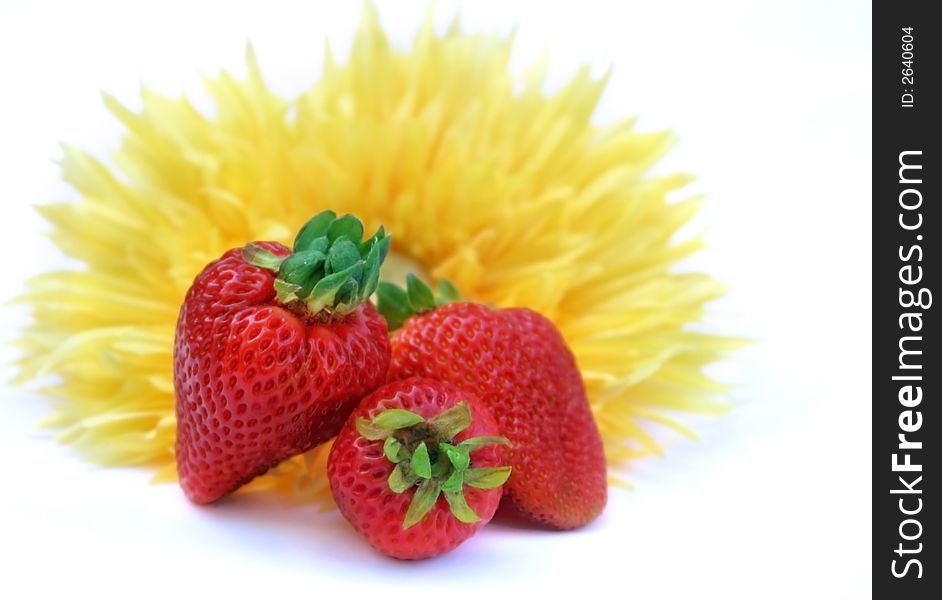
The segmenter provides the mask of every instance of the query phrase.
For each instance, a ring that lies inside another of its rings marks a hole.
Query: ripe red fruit
[[[510,474],[510,468],[502,465],[501,446],[508,441],[498,435],[498,428],[486,407],[473,395],[445,382],[418,378],[412,378],[388,384],[376,390],[362,401],[346,423],[332,446],[328,461],[328,476],[332,492],[342,514],[376,549],[392,557],[403,559],[421,559],[439,555],[456,547],[490,521],[499,504],[502,485]]]
[[[177,428],[176,459],[181,488],[192,501],[203,505],[223,497],[288,457],[301,453],[333,437],[361,398],[383,383],[390,355],[386,324],[367,299],[375,288],[379,267],[391,242],[381,229],[370,239],[362,242],[362,224],[353,216],[338,217],[329,210],[311,219],[299,233],[292,251],[278,243],[262,242],[231,250],[204,268],[187,292],[177,323],[174,356]]]
[[[502,433],[514,444],[506,453],[515,473],[505,489],[520,512],[532,520],[566,530],[587,524],[603,511],[607,498],[606,465],[601,441],[574,357],[555,326],[543,316],[526,308],[497,309],[470,302],[449,302],[458,296],[447,282],[441,288],[438,300],[426,286],[413,276],[408,277],[408,292],[386,283],[379,284],[380,309],[392,328],[402,325],[392,336],[392,356],[388,381],[417,376],[452,382],[463,390],[477,394],[493,414]]]

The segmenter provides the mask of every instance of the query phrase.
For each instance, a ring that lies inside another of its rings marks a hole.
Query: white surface
[[[0,557],[3,597],[191,595],[197,590],[227,592],[229,597],[322,597],[331,590],[417,590],[429,587],[453,597],[521,587],[642,598],[859,598],[869,596],[871,571],[871,272],[871,123],[870,4],[863,2],[527,2],[469,2],[461,9],[466,29],[507,31],[518,25],[516,65],[524,65],[547,46],[556,84],[587,60],[601,73],[609,65],[616,67],[597,119],[639,114],[642,128],[673,127],[681,138],[665,167],[702,174],[695,187],[709,194],[701,224],[710,225],[710,248],[690,264],[714,273],[732,287],[732,294],[712,307],[714,329],[755,336],[760,342],[719,369],[736,384],[737,411],[722,420],[700,422],[702,442],[673,444],[666,459],[639,462],[632,477],[636,491],[614,490],[605,516],[586,530],[561,535],[494,524],[449,556],[415,565],[389,561],[371,551],[334,512],[325,514],[243,500],[206,510],[189,506],[175,486],[150,487],[147,472],[91,468],[31,425],[46,412],[43,400],[18,389],[4,389],[0,433]],[[15,296],[28,272],[60,264],[29,204],[74,196],[57,178],[58,139],[103,154],[116,145],[119,128],[99,103],[99,88],[133,104],[140,81],[169,93],[199,90],[199,74],[223,67],[240,70],[245,40],[252,39],[269,82],[284,94],[299,91],[317,75],[325,36],[343,56],[359,17],[359,3],[313,2],[7,3],[0,4],[0,52],[4,92],[0,96],[0,167],[3,201],[0,235],[8,255],[0,282],[0,301]],[[425,3],[378,2],[382,19],[396,43],[407,43],[425,11]],[[9,339],[25,315],[20,307],[2,307],[0,330]],[[438,19],[443,24],[455,13],[455,2],[439,2]],[[10,349],[2,349],[2,375],[9,376]]]

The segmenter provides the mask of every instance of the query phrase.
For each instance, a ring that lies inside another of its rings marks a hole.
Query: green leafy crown
[[[415,488],[415,492],[403,520],[404,530],[421,521],[435,505],[440,495],[444,494],[452,514],[461,522],[473,523],[481,519],[467,503],[464,496],[464,485],[482,489],[492,489],[503,485],[511,474],[511,466],[473,468],[470,453],[484,446],[492,444],[509,445],[509,440],[500,436],[484,436],[469,438],[454,445],[454,437],[471,424],[471,412],[465,402],[461,402],[428,420],[413,412],[402,409],[386,409],[370,421],[361,417],[356,420],[357,431],[369,441],[382,441],[385,457],[396,466],[387,479],[388,487],[397,494]]]
[[[255,244],[249,244],[243,248],[243,258],[251,264],[277,272],[277,277],[274,283],[278,301],[286,306],[302,308],[311,316],[323,312],[341,315],[349,313],[369,298],[376,289],[379,279],[380,268],[389,250],[391,239],[381,226],[368,240],[363,240],[364,227],[361,221],[353,215],[338,217],[334,211],[327,210],[313,217],[301,228],[294,241],[292,255],[282,258]]]
[[[378,309],[387,322],[389,331],[397,330],[411,316],[425,312],[460,299],[460,294],[453,284],[446,279],[440,279],[436,294],[420,279],[416,275],[409,273],[406,278],[406,289],[386,281],[380,282],[377,287]]]

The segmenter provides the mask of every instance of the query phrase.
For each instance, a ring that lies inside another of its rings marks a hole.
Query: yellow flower
[[[704,304],[721,293],[721,286],[705,275],[673,273],[674,263],[700,248],[699,239],[674,243],[674,233],[697,211],[697,199],[669,202],[667,196],[687,183],[687,176],[651,177],[648,170],[671,145],[669,133],[638,133],[630,120],[601,128],[590,121],[605,84],[583,70],[552,96],[543,93],[544,62],[516,78],[508,72],[511,39],[461,33],[456,25],[439,37],[428,19],[408,51],[391,49],[372,8],[368,7],[346,66],[337,65],[327,51],[322,78],[296,99],[280,98],[266,87],[251,51],[244,81],[225,73],[206,82],[216,108],[212,116],[199,112],[186,98],[170,99],[144,90],[142,111],[135,114],[107,95],[104,104],[128,129],[112,169],[82,151],[66,147],[62,164],[64,176],[82,195],[79,201],[40,207],[60,248],[86,267],[43,274],[30,280],[26,297],[36,317],[22,337],[21,381],[53,376],[43,391],[54,399],[50,424],[62,428],[61,439],[103,464],[147,464],[159,467],[161,478],[172,478],[175,427],[171,356],[176,315],[186,289],[201,268],[226,250],[260,238],[286,241],[311,214],[327,207],[363,216],[369,231],[382,224],[394,234],[394,255],[384,276],[409,268],[432,278],[448,277],[469,297],[501,306],[526,305],[544,313],[558,325],[577,357],[612,465],[661,450],[644,425],[653,421],[691,433],[670,415],[676,411],[721,412],[720,387],[702,369],[736,345],[729,339],[691,331],[688,326],[702,317]],[[297,498],[324,498],[326,445],[285,463],[250,486],[255,489],[278,488]]]

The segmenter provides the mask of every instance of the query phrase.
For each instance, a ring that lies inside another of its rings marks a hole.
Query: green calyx
[[[437,293],[433,293],[432,289],[411,272],[406,277],[407,284],[405,289],[392,283],[384,281],[379,283],[377,288],[378,304],[377,308],[386,320],[390,331],[397,329],[408,319],[414,315],[423,313],[443,305],[460,300],[460,294],[452,283],[446,279],[439,280]]]
[[[353,215],[338,217],[334,211],[328,210],[317,214],[303,226],[295,238],[292,255],[280,257],[255,244],[249,244],[243,248],[243,258],[250,264],[276,272],[277,276],[274,285],[278,301],[309,316],[321,313],[341,315],[347,314],[367,300],[377,287],[380,268],[389,250],[391,239],[381,226],[370,238],[363,240],[364,227],[361,221]]]
[[[479,436],[454,444],[454,437],[471,424],[471,413],[466,403],[462,402],[428,420],[413,412],[401,409],[387,409],[370,421],[358,417],[356,424],[359,433],[370,441],[383,441],[383,452],[387,460],[396,465],[386,481],[390,489],[398,494],[414,488],[415,492],[403,521],[404,530],[423,520],[443,493],[453,515],[461,522],[473,523],[481,519],[467,503],[464,496],[464,487],[469,486],[481,489],[492,489],[503,485],[511,474],[510,466],[473,468],[470,453],[489,444],[509,445],[509,440],[500,436]]]

